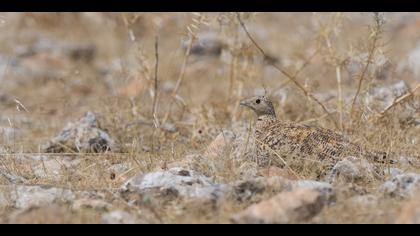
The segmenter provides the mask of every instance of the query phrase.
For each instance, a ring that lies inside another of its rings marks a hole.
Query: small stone
[[[404,171],[400,169],[396,168],[390,168],[389,172],[391,177],[394,178],[392,177],[396,177],[396,176],[404,173]]]
[[[118,148],[114,140],[110,138],[109,134],[100,128],[96,118],[95,114],[91,112],[87,112],[85,116],[76,123],[68,123],[58,136],[52,139],[43,149],[46,153],[56,153],[72,151],[88,153],[91,152],[97,153],[98,152],[113,151],[117,151]]]
[[[380,187],[380,191],[384,193],[386,195],[392,197],[398,197],[403,198],[412,196],[414,192],[420,189],[420,175],[415,173],[405,173],[397,175],[396,176],[387,181]]]
[[[331,172],[326,179],[331,183],[340,182],[348,183],[365,181],[369,182],[375,180],[375,172],[372,165],[368,161],[364,159],[353,157],[348,157],[343,160],[336,163]]]
[[[298,189],[288,192],[281,193],[265,201],[252,205],[243,211],[233,216],[231,220],[235,223],[256,224],[262,223],[271,224],[300,223],[309,220],[320,212],[324,206],[319,192],[307,189]]]

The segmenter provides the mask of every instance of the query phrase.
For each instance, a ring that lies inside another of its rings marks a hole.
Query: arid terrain
[[[416,13],[0,13],[0,223],[420,223],[420,14]],[[266,95],[272,99],[278,119],[306,125],[328,128],[364,146],[387,154],[387,162],[372,162],[363,156],[349,156],[329,163],[301,158],[278,157],[282,165],[259,166],[253,137],[256,115],[239,104],[241,100],[256,95]],[[326,176],[316,175],[323,170]]]

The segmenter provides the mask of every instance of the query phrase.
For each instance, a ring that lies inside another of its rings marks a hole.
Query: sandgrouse
[[[351,141],[345,136],[328,129],[278,120],[272,103],[268,97],[264,96],[256,96],[243,100],[240,104],[249,108],[255,112],[258,117],[255,128],[255,140],[257,161],[259,165],[264,166],[268,165],[274,160],[294,158],[298,160],[309,159],[334,163],[348,156],[363,157],[376,162],[383,162],[387,159],[386,154],[381,152],[369,151],[362,145]]]

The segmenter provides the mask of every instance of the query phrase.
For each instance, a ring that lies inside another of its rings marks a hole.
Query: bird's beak
[[[244,100],[240,101],[240,105],[243,106],[250,107],[250,104],[252,104],[252,99],[248,98],[246,99],[242,99]]]
[[[248,106],[248,104],[247,100],[242,100],[240,103],[241,106]]]

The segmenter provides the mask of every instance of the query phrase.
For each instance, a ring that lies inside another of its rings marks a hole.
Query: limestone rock
[[[44,147],[44,151],[49,153],[66,152],[70,151],[83,152],[94,152],[117,151],[118,148],[114,140],[105,131],[100,128],[96,118],[95,114],[91,112],[87,112],[86,115],[77,122],[73,123],[68,123],[58,136],[54,138]]]
[[[144,194],[157,193],[158,196],[165,197],[182,197],[199,200],[217,200],[226,196],[229,191],[228,186],[221,184],[216,184],[211,181],[211,179],[191,170],[180,168],[173,168],[166,171],[160,171],[148,173],[144,175],[140,174],[130,179],[122,186],[121,191],[123,195],[129,193],[134,193],[142,195]]]
[[[373,181],[375,178],[375,171],[373,167],[367,160],[359,158],[353,157],[348,157],[341,161],[337,162],[330,173],[327,178],[328,182],[332,183],[339,182],[349,183],[350,182],[369,181]]]

